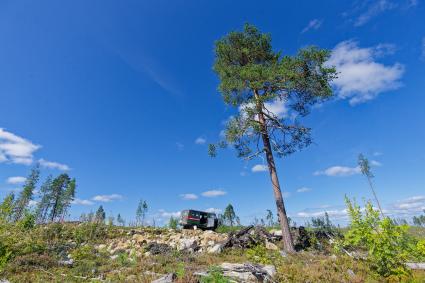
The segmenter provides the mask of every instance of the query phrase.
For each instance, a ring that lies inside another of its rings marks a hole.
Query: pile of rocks
[[[220,252],[221,250],[222,243],[226,241],[228,237],[226,234],[222,234],[211,231],[191,230],[172,230],[174,229],[164,230],[141,229],[131,231],[127,236],[111,240],[107,245],[100,245],[96,247],[99,249],[106,249],[111,255],[123,252],[136,253],[137,257],[143,254],[147,256],[153,254],[165,254],[174,250],[192,252]]]

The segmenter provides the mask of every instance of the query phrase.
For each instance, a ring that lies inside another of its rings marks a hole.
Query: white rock
[[[270,242],[266,241],[266,246],[265,244],[266,249],[273,250],[278,250],[279,248],[274,244]]]
[[[197,243],[196,239],[192,238],[188,238],[190,239],[183,239],[180,241],[180,245],[178,246],[178,250],[184,250],[195,249],[197,247]]]
[[[158,279],[151,282],[152,283],[170,283],[174,282],[174,279],[176,279],[176,275],[173,273],[169,273],[171,274],[168,274]]]
[[[217,244],[207,250],[209,252],[207,253],[216,254],[221,253],[223,248],[222,245],[223,244]]]
[[[270,231],[271,234],[275,236],[282,236],[282,231],[280,230],[274,229]]]

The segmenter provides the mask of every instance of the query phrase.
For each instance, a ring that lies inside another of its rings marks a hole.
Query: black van
[[[204,230],[214,230],[216,229],[218,225],[218,221],[217,217],[215,213],[212,213],[194,210],[188,209],[190,210],[183,210],[181,213],[180,225],[185,229],[196,229],[198,228]]]

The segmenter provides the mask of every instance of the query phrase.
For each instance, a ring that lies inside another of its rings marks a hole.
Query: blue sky
[[[149,205],[149,218],[161,224],[184,208],[221,210],[231,202],[244,223],[264,216],[266,209],[274,209],[272,189],[262,159],[247,162],[238,159],[232,150],[222,151],[215,160],[207,156],[207,143],[217,141],[224,121],[237,111],[225,105],[217,91],[218,79],[212,70],[214,41],[249,22],[272,34],[274,48],[290,56],[306,45],[314,45],[333,50],[329,63],[336,66],[341,75],[333,84],[336,99],[316,108],[303,122],[313,128],[314,145],[277,163],[289,215],[299,222],[327,211],[337,222],[345,219],[343,196],[371,199],[366,181],[356,169],[357,155],[362,152],[373,161],[377,192],[387,213],[409,217],[425,208],[425,110],[425,4],[422,0],[367,1],[262,1],[169,1],[1,1],[0,6],[0,190],[0,197],[21,187],[20,183],[36,161],[41,163],[44,176],[65,171],[77,179],[77,200],[72,209],[72,218],[103,205],[107,213],[120,213],[128,220],[134,219],[138,199],[146,199]],[[285,113],[285,105],[275,105],[275,110]]]

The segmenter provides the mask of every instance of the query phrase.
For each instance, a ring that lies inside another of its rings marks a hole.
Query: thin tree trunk
[[[256,99],[257,107],[259,111],[258,116],[259,122],[261,126],[262,138],[266,157],[267,161],[274,194],[276,204],[282,232],[282,237],[285,251],[289,253],[295,252],[290,231],[288,220],[281,190],[278,178],[275,164],[270,142],[268,131],[265,119],[263,113],[262,114],[263,105],[259,98],[259,94],[255,91],[255,95]]]
[[[371,189],[374,196],[374,197],[379,209],[382,216],[382,217],[386,217],[385,216],[382,209],[379,201],[375,192],[372,181],[371,181],[370,177],[367,177],[369,185]]]

